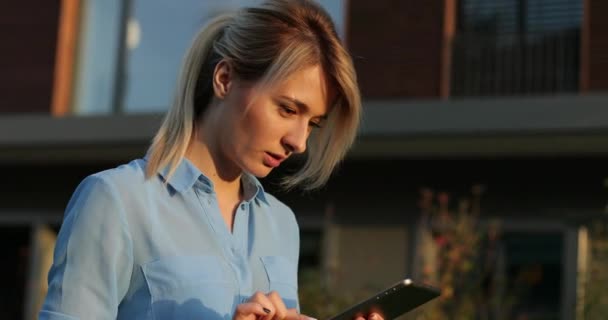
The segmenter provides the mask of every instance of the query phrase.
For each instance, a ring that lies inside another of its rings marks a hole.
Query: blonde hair
[[[337,97],[325,125],[309,138],[306,161],[300,171],[283,179],[282,186],[288,189],[297,186],[310,190],[323,186],[329,178],[333,170],[345,156],[354,141],[360,120],[361,104],[354,67],[349,54],[340,42],[330,17],[318,4],[309,0],[270,0],[258,7],[242,9],[233,14],[225,14],[215,18],[204,27],[195,38],[185,58],[178,84],[174,101],[153,141],[148,155],[147,176],[152,177],[159,169],[169,166],[169,178],[183,157],[190,142],[196,121],[203,113],[212,98],[212,75],[216,64],[223,59],[229,61],[237,76],[242,79],[256,81],[268,85],[278,82],[304,67],[320,65],[337,92]]]

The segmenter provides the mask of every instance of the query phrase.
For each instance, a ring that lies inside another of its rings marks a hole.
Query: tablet
[[[343,312],[329,319],[330,320],[353,320],[356,316],[361,315],[365,317],[371,313],[375,312],[383,316],[384,320],[391,320],[410,311],[419,306],[439,296],[441,291],[439,289],[425,284],[417,283],[409,279],[405,279],[357,304],[356,304]]]

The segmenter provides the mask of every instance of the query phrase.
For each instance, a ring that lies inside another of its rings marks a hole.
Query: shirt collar
[[[244,198],[249,201],[255,198],[264,202],[268,203],[265,195],[265,191],[261,183],[256,177],[251,174],[247,173],[243,173],[241,180],[243,184]]]
[[[173,174],[169,177],[170,169],[169,165],[159,169],[158,173],[162,180],[172,187],[176,192],[181,193],[192,188],[197,181],[201,181],[202,187],[206,189],[213,190],[213,185],[210,179],[209,179],[195,166],[186,158],[184,156],[180,161]]]
[[[167,182],[167,178],[171,167],[168,165],[158,170],[158,173],[162,180],[172,187],[176,192],[181,193],[193,187],[199,180],[198,184],[201,188],[209,192],[214,191],[213,182],[207,177],[191,162],[187,158],[183,157],[182,158],[172,175]],[[243,173],[241,180],[243,184],[244,197],[246,201],[250,201],[254,199],[258,199],[268,204],[265,194],[264,188],[258,179],[254,176],[248,173]],[[145,161],[148,157],[146,154]]]

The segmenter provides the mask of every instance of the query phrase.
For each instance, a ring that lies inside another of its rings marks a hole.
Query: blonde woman
[[[119,167],[89,176],[78,187],[68,205],[55,250],[54,262],[49,273],[49,290],[39,319],[287,319],[294,320],[307,318],[298,313],[297,272],[299,249],[299,231],[294,215],[290,209],[265,191],[256,177],[263,177],[292,155],[307,152],[307,161],[298,173],[283,180],[286,188],[297,186],[312,189],[322,186],[352,143],[359,123],[360,99],[351,59],[339,41],[329,16],[313,1],[274,0],[255,8],[245,8],[234,14],[217,17],[199,32],[186,56],[175,99],[146,156]]]

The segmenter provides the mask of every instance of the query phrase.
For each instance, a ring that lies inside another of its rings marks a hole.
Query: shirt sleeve
[[[294,242],[292,252],[295,252],[293,260],[294,259],[296,267],[295,273],[296,275],[296,284],[299,283],[298,276],[299,264],[300,242],[300,230],[296,220],[295,225],[295,231],[293,232]],[[296,308],[299,314],[301,312],[300,307],[299,295],[298,294],[296,301]]]
[[[118,306],[128,290],[133,265],[132,243],[125,215],[125,208],[117,189],[102,177],[93,175],[88,177],[78,186],[67,207],[63,223],[58,236],[54,251],[54,260],[48,275],[48,292],[38,318],[44,320],[105,319],[116,319]]]

